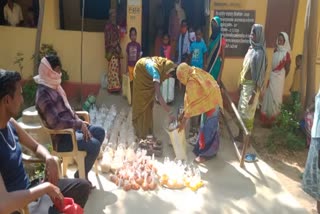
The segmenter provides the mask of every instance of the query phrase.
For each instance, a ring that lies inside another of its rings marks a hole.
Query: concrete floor
[[[280,214],[307,213],[307,211],[299,205],[295,198],[286,191],[279,182],[273,170],[264,162],[260,160],[255,163],[247,163],[245,169],[240,168],[233,146],[228,136],[224,127],[222,127],[221,134],[221,145],[218,155],[213,159],[208,161],[200,166],[205,185],[195,193],[189,189],[175,190],[171,190],[163,188],[159,188],[155,191],[149,192],[144,192],[143,190],[126,192],[109,181],[107,174],[100,174],[97,176],[91,171],[88,178],[97,186],[97,189],[93,190],[85,208],[85,213],[99,214],[102,213],[150,213],[159,214],[168,213],[172,214],[177,213],[200,213],[204,214],[209,213],[271,213]],[[154,126],[155,136],[165,142],[164,152],[165,156],[174,157],[174,153],[172,147],[168,145],[169,137],[165,132],[163,128],[167,123],[167,115],[157,103],[154,108]],[[109,95],[105,90],[101,90],[97,100],[97,105],[105,104],[109,106],[114,103],[120,109],[123,107],[128,107],[126,100],[120,95]],[[178,93],[175,101],[172,106],[176,109],[182,103],[183,97],[182,93]],[[188,145],[188,156],[190,163],[194,158],[191,145]],[[229,119],[233,132],[237,133],[239,131],[230,118]],[[68,175],[72,175],[72,169],[68,171]]]

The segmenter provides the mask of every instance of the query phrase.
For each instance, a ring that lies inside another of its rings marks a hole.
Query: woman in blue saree
[[[213,76],[215,80],[219,83],[221,82],[222,71],[224,63],[224,49],[226,45],[226,41],[224,37],[222,36],[221,31],[221,22],[220,17],[216,16],[212,18],[211,23],[212,33],[210,37],[210,41],[208,47],[208,53],[209,53],[207,69],[206,70]]]

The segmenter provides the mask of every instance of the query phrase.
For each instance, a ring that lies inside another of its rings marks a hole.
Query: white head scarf
[[[277,46],[277,49],[281,51],[283,51],[290,52],[291,50],[291,48],[289,38],[287,33],[285,32],[283,32],[279,33],[283,36],[285,41],[284,40],[284,45],[278,45],[278,37],[276,42]]]
[[[272,70],[279,70],[279,64],[280,64],[286,61],[288,56],[286,55],[288,54],[290,55],[291,48],[289,38],[287,34],[288,33],[282,32],[278,35],[282,35],[284,37],[284,41],[285,40],[283,45],[278,45],[278,39],[277,37],[276,43],[277,45],[276,50],[273,55],[272,62]]]

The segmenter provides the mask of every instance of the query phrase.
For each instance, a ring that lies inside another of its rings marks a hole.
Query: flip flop
[[[249,153],[245,155],[245,161],[251,163],[257,161],[256,154],[250,153]]]

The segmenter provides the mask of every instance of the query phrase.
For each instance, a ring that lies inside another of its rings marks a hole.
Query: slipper
[[[245,155],[245,161],[251,163],[257,161],[256,154],[249,153]]]

